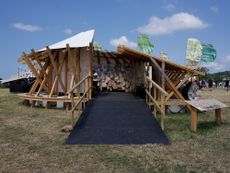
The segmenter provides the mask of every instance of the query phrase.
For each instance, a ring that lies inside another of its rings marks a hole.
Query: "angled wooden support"
[[[76,60],[75,62],[74,57],[70,49],[69,44],[67,44],[66,47],[68,54],[68,58],[71,62],[72,66],[72,75],[70,83],[70,88],[72,88],[73,87],[75,83],[77,83],[76,71],[77,67]]]
[[[46,71],[47,67],[51,64],[50,63],[49,59],[47,59],[44,61],[45,63],[43,66],[41,62],[41,57],[39,57],[34,49],[31,49],[32,54],[31,52],[31,54],[35,57],[34,58],[37,62],[40,68],[39,71],[39,73],[42,73],[43,77],[47,77],[46,75]],[[48,80],[47,83],[48,81],[48,88],[51,89],[49,88],[52,84],[52,82]],[[47,51],[45,51],[46,53],[47,56]]]
[[[174,91],[176,97],[184,101],[185,100],[183,96],[182,96],[178,90],[172,82],[164,72],[156,61],[150,56],[148,56],[148,57],[150,61],[158,70],[165,79],[167,81],[166,84],[167,85]],[[191,107],[188,105],[185,106],[191,111]]]
[[[50,49],[49,48],[48,46],[47,48],[48,53],[49,51],[49,57],[55,73],[56,75],[55,80],[50,93],[49,95],[50,97],[53,93],[55,87],[57,86],[58,82],[60,83],[63,91],[66,92],[66,88],[61,78],[60,74],[62,67],[64,63],[64,55],[61,56],[62,60],[61,58],[61,63],[58,68],[58,64],[59,63],[55,62],[55,58],[53,57],[56,57],[52,54]]]
[[[51,67],[50,65],[47,69],[47,73],[45,72],[43,80],[36,95],[37,97],[42,91],[42,90],[46,84],[47,82],[48,84],[48,77],[51,71],[51,69],[50,71]]]
[[[42,73],[39,74],[34,66],[31,62],[28,56],[23,52],[24,56],[25,56],[24,60],[25,62],[28,66],[32,72],[33,74],[36,78],[35,82],[32,87],[30,91],[29,90],[29,95],[32,95],[35,91],[37,87],[39,84],[40,83],[42,83]],[[47,86],[44,86],[44,89],[46,93],[49,93],[49,88],[48,90]]]
[[[148,96],[155,105],[158,110],[162,115],[163,113],[163,112],[160,107],[156,100],[154,99],[147,89],[145,89],[145,91]]]
[[[178,89],[191,77],[188,73],[187,76],[186,74],[183,80],[181,80],[179,84],[177,84],[176,88]],[[174,92],[173,90],[172,93],[171,91],[167,97],[166,96],[166,101],[167,101],[173,96]]]

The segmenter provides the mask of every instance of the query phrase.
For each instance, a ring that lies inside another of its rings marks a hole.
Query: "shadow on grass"
[[[219,126],[214,122],[202,122],[198,123],[198,125],[197,134],[204,135],[208,134],[209,133],[214,131]]]

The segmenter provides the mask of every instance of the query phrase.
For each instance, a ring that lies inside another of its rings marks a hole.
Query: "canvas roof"
[[[66,48],[66,46],[68,43],[70,48],[75,48],[88,47],[93,41],[95,31],[94,29],[86,31],[82,32],[81,32],[73,36],[61,41],[48,46],[50,50],[55,49],[61,49]],[[48,48],[43,48],[35,52],[38,54],[42,56],[48,54],[44,51]],[[18,62],[19,62],[23,61],[24,57],[24,55],[22,55],[22,56],[18,58]],[[33,55],[33,51],[32,53],[27,55],[28,56],[29,56]]]
[[[51,49],[59,49],[66,48],[66,44],[70,44],[68,45],[72,48],[85,47],[89,46],[89,45],[93,40],[94,35],[95,31],[94,29],[86,31],[85,32],[81,32],[71,37],[61,41],[48,46]],[[43,51],[47,49],[45,48],[41,49],[38,51]]]

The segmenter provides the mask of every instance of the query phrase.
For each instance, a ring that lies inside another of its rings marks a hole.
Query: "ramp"
[[[169,144],[168,140],[156,120],[152,115],[144,100],[136,95],[130,93],[116,92],[101,92],[93,99],[88,103],[84,112],[68,138],[65,144],[139,144],[156,143]]]

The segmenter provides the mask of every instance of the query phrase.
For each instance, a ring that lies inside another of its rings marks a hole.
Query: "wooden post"
[[[217,125],[220,125],[221,123],[221,109],[215,109],[215,120]]]
[[[198,131],[197,130],[197,109],[192,106],[191,107],[191,130],[194,132]]]
[[[65,95],[67,95],[68,87],[68,70],[69,72],[68,63],[68,56],[65,55],[65,80],[64,84],[65,82],[66,91]],[[67,52],[67,49],[66,50]],[[70,89],[70,88],[69,87],[69,89]]]
[[[92,97],[92,87],[93,81],[92,83],[93,71],[93,46],[91,42],[88,48],[89,58],[89,73],[91,77],[90,80],[89,87],[91,88],[89,92],[89,99],[93,98]]]
[[[183,97],[174,84],[168,77],[165,73],[166,72],[162,71],[161,67],[159,65],[155,60],[156,59],[154,59],[150,56],[148,56],[148,57],[150,61],[157,69],[160,73],[161,76],[167,81],[166,85],[171,88],[174,92],[176,97],[182,100],[183,101],[185,101],[184,97]],[[185,106],[191,111],[191,107],[188,105]]]
[[[80,60],[81,62],[81,58],[80,54],[81,48],[78,48],[77,51],[77,59],[76,57],[77,61],[76,67],[77,65],[76,69],[77,67],[77,81],[78,83],[81,79],[81,64]],[[77,95],[80,99],[80,87],[78,91],[77,89]]]
[[[155,101],[157,98],[157,94],[156,87],[154,87],[153,90],[153,95]],[[154,116],[156,119],[157,115],[157,108],[154,104]]]
[[[162,92],[161,94],[161,107],[163,114],[161,116],[161,127],[163,131],[164,129],[164,124],[165,110],[165,103],[164,105],[165,101],[165,96]],[[161,79],[161,88],[165,90],[165,79],[163,76]],[[161,66],[163,72],[165,73],[165,63],[163,60]]]

